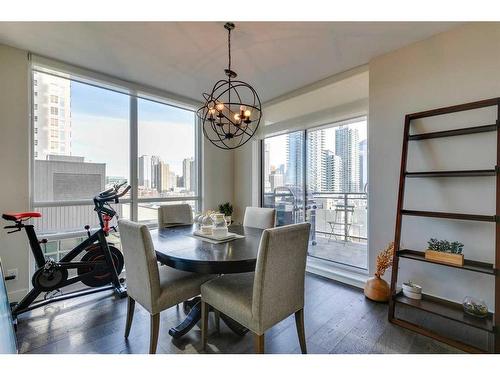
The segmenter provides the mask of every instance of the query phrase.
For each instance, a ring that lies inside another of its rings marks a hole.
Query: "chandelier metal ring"
[[[246,82],[239,80],[233,80],[238,76],[231,68],[231,31],[235,26],[231,23],[226,23],[224,26],[228,32],[228,69],[225,69],[225,73],[228,78],[217,81],[214,85],[210,93],[202,93],[205,101],[203,106],[197,110],[197,115],[202,122],[204,136],[213,144],[219,148],[224,149],[235,149],[247,143],[257,130],[262,117],[261,102],[256,90]]]

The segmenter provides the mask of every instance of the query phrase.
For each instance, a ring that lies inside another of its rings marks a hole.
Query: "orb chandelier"
[[[223,26],[228,32],[228,68],[224,70],[225,74],[228,78],[217,81],[213,87],[210,93],[202,93],[205,101],[203,106],[197,110],[197,114],[202,122],[203,132],[206,138],[216,146],[222,149],[235,149],[245,144],[255,133],[259,125],[262,116],[261,103],[258,94],[252,86],[240,80],[234,80],[237,76],[236,72],[231,69],[231,32],[235,27],[234,23],[228,23]]]

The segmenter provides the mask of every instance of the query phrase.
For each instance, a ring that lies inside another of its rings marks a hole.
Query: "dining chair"
[[[202,333],[202,345],[204,350],[207,342],[208,318],[208,312],[210,307],[230,317],[253,332],[255,339],[255,353],[264,353],[264,335],[267,330],[290,315],[295,313],[295,321],[301,350],[304,355],[307,351],[305,338],[304,319],[304,283],[307,252],[310,227],[310,223],[301,223],[264,230],[261,239],[254,273],[227,274],[201,285]]]
[[[191,206],[188,204],[174,204],[168,205],[160,205],[158,209],[158,223],[159,227],[168,227],[182,225],[188,225],[193,223],[193,216]]]
[[[145,225],[122,219],[118,223],[121,242],[125,260],[128,301],[125,338],[128,338],[132,323],[136,301],[150,313],[150,342],[149,353],[153,355],[156,351],[159,331],[160,312],[200,294],[200,285],[214,277],[214,276],[181,271],[167,266],[158,267],[155,251],[149,230]]]
[[[243,223],[243,227],[244,226],[262,229],[266,229],[275,227],[276,214],[276,210],[273,208],[251,207],[246,207]]]

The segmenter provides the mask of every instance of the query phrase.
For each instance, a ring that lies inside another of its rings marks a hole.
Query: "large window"
[[[363,269],[367,269],[367,125],[366,117],[328,125],[319,128],[266,138],[262,143],[263,172],[262,176],[263,206],[277,208],[277,225],[284,225],[307,220],[312,224],[311,242],[309,248],[310,256]]]
[[[159,206],[158,198],[171,202],[172,200],[187,199],[186,203],[192,203],[193,210],[196,210],[196,199],[198,188],[198,161],[196,155],[197,143],[194,112],[181,109],[146,100],[138,99],[138,195],[139,199],[138,216],[139,221],[156,221],[157,215],[156,211]]]
[[[123,87],[115,89],[103,81],[93,81],[86,77],[74,76],[34,65],[33,70],[33,113],[36,117],[33,122],[32,207],[42,213],[42,218],[36,220],[37,229],[44,233],[81,232],[87,223],[95,228],[98,224],[92,203],[93,196],[113,184],[127,180],[133,188],[130,194],[122,199],[116,207],[119,217],[156,223],[156,210],[159,205],[186,201],[195,209],[200,205],[199,183],[198,136],[194,111],[169,105],[157,96],[152,101],[143,93]]]

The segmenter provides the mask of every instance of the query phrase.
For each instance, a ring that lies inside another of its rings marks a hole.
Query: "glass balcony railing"
[[[309,255],[315,257],[363,269],[367,269],[367,194],[358,192],[316,192],[308,194],[307,203],[303,204],[303,192],[295,192],[291,189],[281,188],[272,193],[264,193],[264,207],[274,207],[277,211],[277,226],[285,225],[305,221],[311,222],[311,231],[309,251]]]

